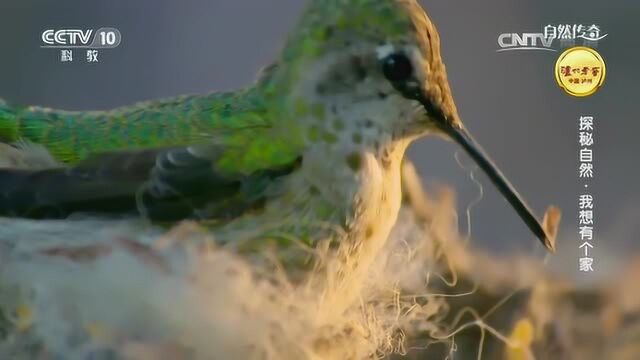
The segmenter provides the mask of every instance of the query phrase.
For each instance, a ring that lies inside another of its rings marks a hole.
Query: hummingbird
[[[0,101],[0,138],[6,143],[35,143],[44,147],[58,163],[42,169],[0,168],[0,216],[59,220],[77,212],[111,216],[141,216],[160,223],[194,219],[220,230],[254,229],[258,236],[267,233],[285,233],[311,243],[333,231],[357,239],[387,238],[402,206],[401,167],[407,147],[415,140],[432,133],[457,142],[480,167],[542,244],[552,250],[552,242],[528,205],[464,127],[456,109],[441,54],[439,33],[417,0],[311,0],[274,64],[264,70],[254,84],[239,90],[141,103],[106,111],[66,111],[35,107],[14,107]]]

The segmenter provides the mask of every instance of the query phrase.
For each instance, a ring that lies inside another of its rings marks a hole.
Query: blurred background
[[[635,111],[638,55],[636,22],[640,3],[629,0],[608,1],[584,0],[531,0],[449,1],[421,0],[440,32],[444,57],[457,106],[465,124],[541,217],[547,205],[558,204],[563,211],[558,254],[551,259],[550,267],[590,282],[618,269],[624,256],[634,256],[640,234],[640,194],[636,187],[640,173],[637,156],[640,150],[637,134],[640,128]],[[275,59],[288,31],[293,28],[305,2],[297,0],[260,1],[256,0],[171,1],[165,0],[90,2],[75,0],[40,2],[29,0],[1,0],[0,5],[0,96],[13,104],[30,104],[74,110],[106,109],[151,99],[237,88],[252,82],[260,68]],[[608,36],[597,44],[608,68],[604,88],[589,98],[573,98],[563,93],[555,83],[552,68],[560,52],[496,52],[499,33],[542,32],[546,24],[598,24]],[[493,252],[544,255],[543,250],[504,200],[481,174],[477,177],[484,186],[484,198],[471,208],[472,245]],[[428,184],[450,184],[457,191],[461,230],[467,229],[465,210],[478,196],[480,189],[470,178],[471,160],[461,155],[462,168],[456,160],[457,146],[429,137],[415,144],[408,153]],[[595,116],[595,178],[588,183],[595,200],[595,248],[593,252],[595,273],[581,274],[577,271],[580,254],[577,230],[578,197],[585,183],[577,177],[577,125],[580,114]],[[123,36],[119,48],[99,51],[99,63],[87,64],[82,51],[74,51],[74,63],[61,63],[59,50],[40,48],[40,35],[45,28],[83,28],[116,27]]]

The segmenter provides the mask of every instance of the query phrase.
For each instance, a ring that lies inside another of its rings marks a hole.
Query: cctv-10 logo
[[[97,30],[89,29],[84,30],[80,29],[48,29],[42,32],[41,38],[43,45],[40,47],[51,48],[116,48],[120,43],[122,38],[118,29],[105,27]]]

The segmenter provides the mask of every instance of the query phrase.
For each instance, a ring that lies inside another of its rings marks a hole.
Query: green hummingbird
[[[467,132],[458,116],[441,56],[438,31],[416,0],[312,0],[276,62],[267,68],[253,85],[242,90],[143,103],[107,111],[72,112],[33,107],[12,107],[0,102],[0,138],[8,143],[25,142],[43,145],[60,164],[43,169],[0,169],[0,214],[9,217],[63,218],[73,213],[141,215],[159,222],[197,219],[216,227],[222,234],[227,230],[255,229],[256,236],[275,231],[312,242],[327,235],[324,228],[358,239],[386,238],[395,222],[401,205],[401,164],[409,143],[427,134],[440,134],[459,144],[476,161],[538,239],[550,250],[553,244],[526,203]]]

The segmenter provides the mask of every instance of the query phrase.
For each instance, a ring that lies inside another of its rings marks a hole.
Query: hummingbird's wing
[[[59,218],[75,212],[94,213],[128,214],[137,213],[155,220],[166,221],[188,218],[228,219],[260,206],[267,200],[267,188],[273,186],[284,176],[295,170],[299,163],[298,152],[274,140],[270,141],[263,134],[253,131],[250,138],[246,136],[225,136],[226,144],[214,143],[188,146],[135,151],[108,153],[89,158],[75,166],[41,170],[0,169],[0,215],[39,218]]]

